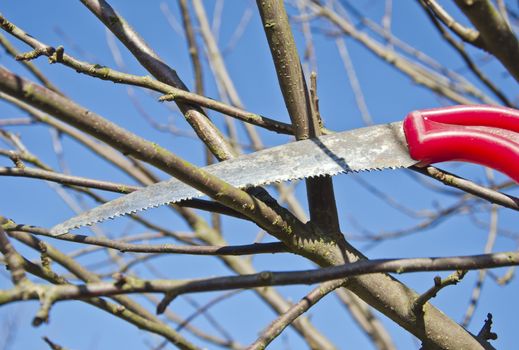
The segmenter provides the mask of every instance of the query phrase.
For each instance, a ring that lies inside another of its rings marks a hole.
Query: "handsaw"
[[[519,183],[519,111],[509,108],[481,105],[459,106],[414,111],[408,114],[403,121],[361,128],[290,143],[249,154],[202,168],[207,172],[238,188],[245,188],[305,178],[354,172],[402,168],[454,160],[480,164],[500,171]],[[53,227],[50,232],[54,235],[61,235],[73,229],[103,221],[107,219],[171,203],[203,196],[203,193],[173,178],[149,186],[94,208]]]

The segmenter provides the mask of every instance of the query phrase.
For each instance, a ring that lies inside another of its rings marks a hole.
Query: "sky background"
[[[81,302],[61,302],[52,309],[50,323],[34,328],[29,324],[39,305],[35,302],[25,302],[0,307],[1,334],[9,329],[16,329],[10,349],[46,349],[42,335],[70,349],[144,349],[159,344],[162,340]],[[407,207],[417,209],[445,208],[457,201],[458,197],[432,191],[415,180],[416,176],[404,170],[337,176],[334,181],[343,232],[353,237],[363,236],[364,230],[377,233],[413,226],[420,221],[402,214],[359,185],[359,180],[368,183]],[[270,54],[255,5],[253,1],[227,0],[223,8],[219,45],[227,48],[244,13],[252,9],[253,15],[240,40],[225,55],[225,62],[246,109],[285,122],[289,121],[278,85]],[[82,60],[117,68],[108,45],[107,33],[98,20],[78,1],[2,1],[0,11],[8,19],[44,43],[54,46],[63,45],[68,53]],[[50,65],[44,57],[33,62],[74,101],[142,136],[155,142],[197,165],[204,165],[204,151],[195,138],[155,131],[136,109],[129,98],[127,87],[87,77],[58,64]],[[411,110],[437,107],[453,103],[431,93],[393,69],[355,42],[346,40],[373,121],[378,124],[401,120]],[[376,245],[357,239],[351,242],[371,258],[462,255],[483,253],[488,230],[475,224],[474,216],[462,212],[425,231]],[[167,63],[173,67],[189,88],[193,89],[193,76],[185,41],[170,25],[159,7],[165,2],[180,24],[177,1],[117,1],[109,2]],[[318,63],[318,89],[321,111],[326,127],[338,131],[364,126],[333,38],[323,31],[313,34]],[[0,214],[21,223],[50,227],[74,215],[74,211],[56,194],[56,187],[37,180],[2,177],[0,181]],[[394,1],[392,31],[397,37],[451,69],[474,81],[455,52],[445,45],[415,1]],[[488,312],[494,315],[494,330],[500,337],[493,344],[500,349],[510,349],[516,344],[517,332],[515,316],[519,310],[517,278],[504,288],[487,277],[479,305],[469,329],[473,334],[478,332]],[[211,312],[243,345],[252,342],[275,316],[251,291],[245,291],[212,307]],[[337,312],[339,304],[334,296],[329,296],[308,312],[312,322],[341,349],[369,349],[369,341],[353,323],[347,312]],[[69,138],[63,137],[65,169],[75,175],[132,184],[132,180]],[[166,278],[178,279],[232,274],[219,260],[210,257],[162,256],[148,261]],[[444,289],[432,302],[456,321],[462,321],[478,272],[470,272],[458,286]],[[55,169],[63,167],[53,150],[52,135],[44,125],[9,128],[20,134],[26,147]],[[168,122],[189,134],[189,127],[172,104],[168,106],[156,102],[158,95],[133,89],[147,114],[160,123]],[[301,257],[280,254],[259,256],[253,259],[255,269],[280,271],[312,268],[312,264]],[[517,97],[517,84],[498,63],[488,62],[484,53],[467,48],[507,95]],[[260,229],[254,225],[227,218],[223,223],[224,235],[230,244],[247,244],[254,240]],[[180,298],[170,305],[170,310],[186,317],[195,311],[189,300],[202,304],[223,293],[203,293]],[[97,228],[115,238],[125,234],[142,232],[143,228],[121,217]],[[189,230],[184,222],[164,207],[147,212],[146,217],[178,231]],[[415,339],[381,316],[399,349],[415,349],[419,347]],[[485,168],[471,165],[449,164],[442,167],[482,183],[486,183]],[[431,287],[434,274],[421,273],[397,276],[421,293]],[[303,343],[294,331],[288,329],[271,345],[271,349],[300,349]],[[355,5],[372,19],[380,22],[384,12],[384,1],[358,0]],[[499,228],[514,231],[517,226],[517,214],[507,209],[499,209]],[[125,63],[124,70],[137,75],[147,74],[121,44],[117,44]],[[296,301],[310,291],[309,285],[278,288],[290,300]],[[0,64],[25,77],[33,78],[6,54],[0,51]],[[500,235],[494,247],[495,251],[517,250],[517,241]],[[218,92],[204,60],[206,95],[218,99]],[[287,136],[261,132],[265,144],[271,146],[292,140]],[[24,116],[22,112],[0,101],[0,119]],[[86,266],[99,266],[107,259],[105,254],[92,254],[80,260]],[[67,252],[78,250],[80,246],[57,241],[49,242]],[[488,224],[489,215],[480,204],[475,217]],[[9,288],[11,284],[7,272],[0,276],[0,288]],[[300,52],[304,49],[301,31],[293,27]],[[193,323],[202,328],[214,331],[202,316]],[[211,18],[216,2],[206,1],[206,10]],[[17,245],[21,252],[33,259],[39,258],[33,252]],[[212,112],[214,122],[223,128],[223,117]],[[151,276],[146,268],[139,266],[134,271],[144,276]],[[85,208],[96,205],[87,199],[78,202]],[[298,185],[298,197],[305,198],[304,186]],[[0,166],[12,166],[8,159],[0,158]],[[447,9],[460,18],[455,8],[445,3]],[[22,52],[29,49],[16,41],[16,45]],[[494,273],[500,277],[507,270],[495,269]],[[114,198],[118,195],[102,193],[105,198]],[[195,339],[196,345],[209,346]],[[87,229],[76,233],[91,234]],[[498,181],[505,177],[495,174]],[[243,129],[239,128],[243,140]]]

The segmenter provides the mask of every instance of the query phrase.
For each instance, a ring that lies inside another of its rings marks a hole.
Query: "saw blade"
[[[401,122],[362,128],[291,143],[267,149],[202,168],[207,172],[238,188],[244,188],[267,185],[272,183],[326,175],[332,176],[342,173],[408,167],[419,162],[409,157]],[[171,203],[203,196],[203,193],[173,178],[172,179],[155,184],[116,199],[94,208],[53,227],[50,232],[54,235],[61,235],[72,229],[89,225],[119,216]]]

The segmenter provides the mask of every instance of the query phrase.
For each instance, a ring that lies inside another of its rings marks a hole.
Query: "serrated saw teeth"
[[[60,235],[69,232],[70,230],[77,229],[84,226],[91,226],[102,222],[108,219],[113,220],[121,216],[129,214],[134,214],[154,208],[157,208],[161,206],[199,197],[202,195],[194,195],[190,197],[183,196],[163,202],[154,202],[150,203],[148,202],[146,206],[128,210],[127,212],[122,212],[110,213],[112,215],[98,216],[91,221],[79,222],[81,223],[70,225],[59,225],[53,228],[51,231],[54,235]],[[249,187],[262,186],[266,186],[274,183],[278,183],[290,181],[298,181],[307,178],[314,178],[326,176],[334,176],[339,174],[356,173],[374,171],[381,171],[388,168],[392,169],[403,168],[398,166],[387,166],[389,167],[362,169],[342,169],[331,172],[324,172],[318,171],[307,176],[290,177],[268,181],[257,184],[252,183],[245,186],[238,186],[243,189]]]
[[[264,150],[223,162],[207,166],[203,170],[235,187],[242,188],[261,186],[288,181],[354,172],[402,168],[418,163],[409,156],[405,148],[405,139],[400,122],[364,128],[325,136],[319,138],[295,142]],[[201,192],[175,179],[170,179],[131,193],[92,209],[51,229],[51,234],[60,235],[71,229],[117,217],[129,213],[134,213],[167,204],[204,196]]]

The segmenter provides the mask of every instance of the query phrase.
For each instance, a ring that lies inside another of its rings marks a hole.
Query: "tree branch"
[[[136,326],[137,327],[162,336],[183,349],[197,350],[197,348],[172,329],[160,321],[157,317],[150,313],[143,307],[123,294],[111,297],[120,304],[111,303],[101,298],[91,298],[84,301]],[[93,283],[100,282],[100,278],[95,274],[87,270],[71,258],[60,252],[47,243],[44,243],[28,233],[11,231],[9,235],[28,246],[40,252],[44,245],[46,253],[51,259],[64,267],[82,280],[88,283]],[[51,271],[50,268],[44,268],[24,259],[24,268],[29,272],[46,280],[59,285],[70,286],[64,278]],[[32,291],[39,293],[44,292],[33,288]],[[55,302],[56,300],[53,295],[43,297],[53,298]],[[49,315],[39,315],[46,318]],[[36,320],[37,323],[44,320]],[[34,299],[39,300],[39,296]]]
[[[24,60],[20,62],[43,84],[43,85],[51,90],[62,94],[58,88],[48,80],[34,64],[30,62]],[[15,58],[20,54],[9,41],[4,36],[0,34],[0,45],[4,47],[5,51],[14,58]],[[7,21],[1,16],[0,14],[0,21]]]
[[[282,331],[294,321],[297,317],[306,312],[319,301],[327,295],[343,285],[344,281],[340,280],[338,281],[334,280],[325,282],[313,290],[283,314],[275,320],[261,333],[260,337],[253,342],[248,348],[248,350],[264,350],[274,339],[280,335]]]
[[[151,292],[180,294],[227,290],[241,288],[252,288],[268,286],[282,286],[298,284],[313,284],[366,274],[381,273],[407,273],[423,271],[474,270],[480,269],[519,265],[519,252],[508,252],[478,255],[443,257],[396,259],[388,259],[364,260],[343,265],[311,270],[305,270],[285,272],[274,272],[266,271],[249,275],[220,277],[191,280],[144,280],[128,276],[116,276],[115,282],[95,282],[82,285],[34,286],[46,289],[55,301],[73,299],[81,297],[106,296],[134,293]],[[21,300],[32,300],[40,298],[36,289],[29,291],[16,288],[0,292],[0,305]]]
[[[0,226],[0,250],[5,258],[5,262],[10,271],[11,277],[12,282],[16,285],[25,284],[29,282],[26,276],[23,266],[23,258],[16,250],[9,240],[7,236],[5,231]]]
[[[9,23],[8,28],[12,29],[11,34],[28,44],[36,50],[38,55],[48,56],[52,63],[61,63],[75,70],[76,72],[81,73],[104,80],[111,81],[115,83],[137,86],[149,89],[163,94],[158,101],[175,101],[184,102],[203,107],[209,108],[251,124],[259,126],[269,130],[284,134],[293,134],[292,126],[257,114],[246,111],[241,108],[228,105],[224,103],[162,82],[154,79],[148,76],[138,76],[125,73],[97,64],[93,64],[81,61],[65,53],[62,47],[54,48],[43,43],[32,37],[20,29],[0,15],[0,23]],[[34,59],[36,54],[27,53],[29,54],[19,55],[16,58],[23,61],[30,59]]]
[[[457,270],[446,278],[442,280],[440,276],[436,276],[434,279],[434,286],[432,287],[415,300],[414,308],[416,313],[422,313],[424,305],[431,299],[435,297],[440,290],[446,287],[451,285],[455,285],[460,282],[467,272],[466,270]]]
[[[480,35],[477,31],[473,29],[467,28],[463,26],[452,18],[449,13],[434,0],[423,0],[427,7],[450,29],[455,33],[463,40],[477,47],[482,48],[482,44]]]
[[[519,210],[519,198],[499,192],[493,190],[477,184],[473,182],[460,177],[432,166],[428,166],[426,167],[411,167],[412,170],[435,179],[447,186],[456,188],[480,198],[484,199],[492,203],[498,204],[514,210]]]
[[[169,173],[182,181],[207,194],[212,198],[252,219],[270,232],[289,233],[297,226],[300,232],[304,232],[304,226],[286,212],[278,213],[262,202],[243,191],[236,189],[219,179],[183,160],[154,143],[145,140],[90,111],[51,91],[21,78],[0,67],[0,90],[10,95],[24,100],[35,107],[41,109],[95,137],[109,144],[123,153],[145,161]],[[287,221],[280,215],[286,216]]]
[[[20,231],[55,238],[61,240],[114,249],[121,252],[146,253],[175,254],[206,255],[232,255],[237,256],[255,254],[269,254],[287,252],[287,248],[282,242],[262,243],[256,243],[247,245],[227,246],[202,246],[198,245],[190,246],[185,246],[170,244],[162,244],[158,245],[148,244],[136,244],[118,240],[113,240],[105,238],[71,234],[66,234],[56,237],[51,234],[47,229],[30,225],[20,225],[10,221],[1,226],[8,231]]]
[[[164,62],[129,24],[125,19],[121,16],[104,0],[80,0],[120,41],[129,49],[142,66],[160,81],[182,90],[188,90],[185,85],[175,71]],[[217,158],[221,160],[232,158],[234,154],[232,147],[227,143],[220,132],[211,122],[199,107],[189,104],[177,103],[177,105],[184,115],[186,119],[200,138]]]
[[[519,83],[519,65],[516,63],[519,62],[519,42],[517,38],[507,22],[500,14],[490,0],[455,0],[456,4],[464,13],[479,32],[482,40],[484,49],[497,58],[514,78]]]
[[[439,22],[431,11],[425,4],[426,0],[421,0],[420,3],[433,24],[440,33],[447,43],[449,43],[460,56],[466,64],[467,66],[482,83],[486,85],[503,104],[509,107],[515,107],[506,96],[481,70],[472,59],[466,51],[462,43],[456,41]],[[432,3],[432,1],[427,1],[428,3]]]
[[[272,0],[258,0],[257,5],[261,16],[264,29],[277,73],[278,81],[295,133],[296,139],[301,140],[321,136],[321,126],[312,108],[310,97],[303,73],[299,57],[286,12],[282,1]],[[309,201],[310,215],[313,223],[332,236],[340,231],[337,211],[331,178],[327,176],[318,178],[305,180],[307,187],[307,196]]]

